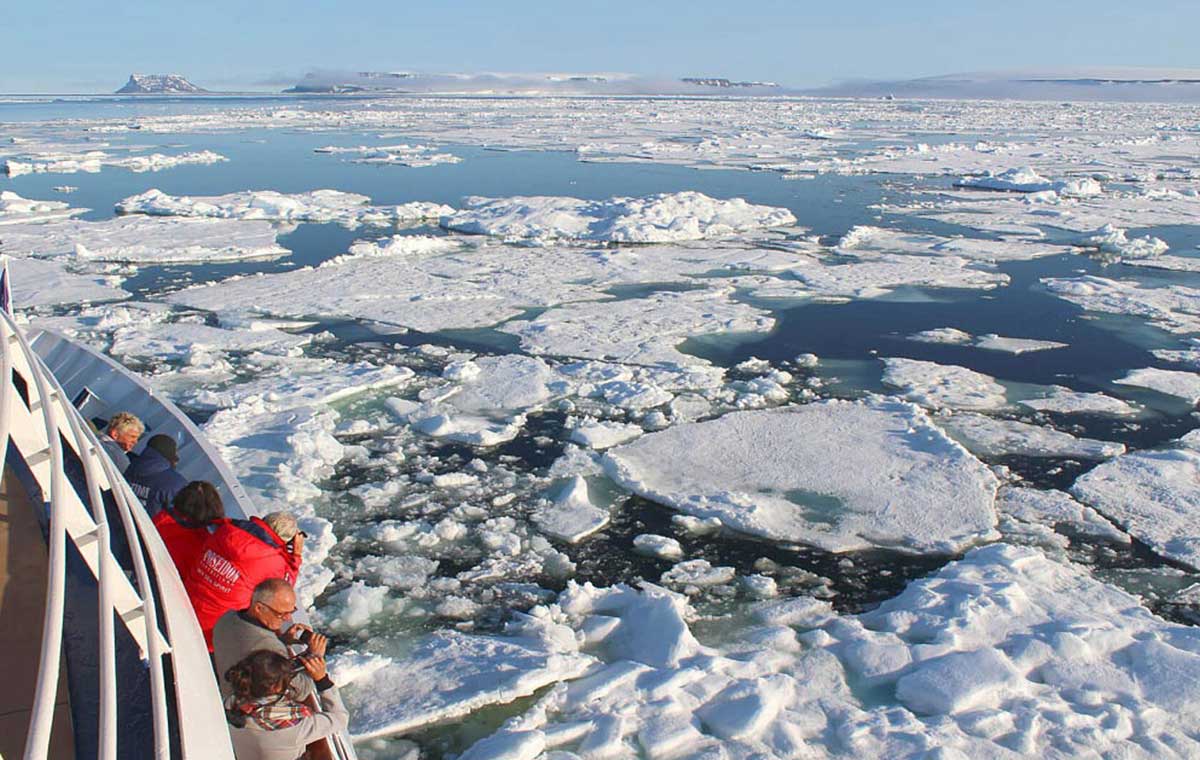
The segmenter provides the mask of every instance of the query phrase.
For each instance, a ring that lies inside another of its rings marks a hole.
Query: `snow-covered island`
[[[201,88],[179,74],[147,74],[133,73],[126,84],[116,91],[115,94],[206,94],[210,91]]]

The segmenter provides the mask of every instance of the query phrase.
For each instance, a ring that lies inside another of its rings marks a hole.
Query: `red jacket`
[[[192,568],[185,582],[186,587],[210,651],[212,647],[212,630],[219,618],[227,611],[248,608],[255,585],[267,579],[282,578],[294,585],[301,565],[301,558],[291,553],[283,540],[258,517],[248,520],[229,520],[206,540],[199,560]]]
[[[209,526],[190,523],[181,520],[171,509],[167,508],[156,513],[152,519],[175,565],[182,580],[186,580],[202,554],[204,545],[210,536]],[[216,522],[215,528],[221,524]]]

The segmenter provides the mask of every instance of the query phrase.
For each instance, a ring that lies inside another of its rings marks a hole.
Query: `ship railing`
[[[85,421],[31,347],[22,330],[6,310],[0,312],[0,466],[11,444],[41,491],[48,514],[48,569],[40,661],[24,758],[42,760],[49,750],[62,659],[68,541],[72,544],[96,581],[99,611],[97,653],[99,668],[98,758],[117,760],[121,714],[117,698],[116,625],[126,628],[149,671],[154,759],[165,760],[173,756],[171,708],[180,758],[234,760],[222,706],[204,641],[179,577],[153,523]],[[132,579],[114,555],[111,542],[115,535],[125,538],[132,558]],[[86,489],[71,484],[65,469],[68,455],[81,463]],[[164,665],[169,660],[173,683],[167,683]],[[111,512],[120,517],[117,525],[109,522]],[[113,509],[106,510],[106,495]]]

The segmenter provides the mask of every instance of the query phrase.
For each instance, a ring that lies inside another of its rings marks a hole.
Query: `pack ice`
[[[539,620],[579,630],[580,644],[565,647],[600,659],[583,677],[552,688],[536,704],[475,745],[463,758],[640,757],[660,758],[865,757],[893,758],[1142,757],[1194,756],[1200,749],[1195,734],[1200,717],[1200,634],[1194,628],[1163,622],[1131,595],[1098,581],[1080,566],[1053,561],[1034,549],[999,544],[973,550],[869,613],[839,618],[822,601],[800,598],[758,603],[745,610],[753,624],[736,637],[706,646],[695,639],[688,622],[696,615],[681,596],[647,585],[639,592],[624,586],[603,589],[572,584],[555,604],[532,612]]]
[[[947,436],[915,405],[887,400],[860,402],[832,400],[796,407],[734,413],[706,422],[679,425],[608,451],[604,458],[606,472],[618,483],[642,496],[696,517],[720,519],[728,528],[782,542],[807,544],[838,552],[884,546],[912,552],[954,552],[993,536],[996,516],[992,506],[998,483],[989,469]]]
[[[750,204],[743,199],[717,200],[694,191],[632,198],[612,198],[601,202],[565,197],[521,197],[499,198],[467,197],[461,210],[442,219],[442,226],[462,232],[547,242],[556,239],[645,243],[678,241],[727,236],[738,232],[793,224],[796,218],[786,209]]]
[[[416,202],[392,206],[371,206],[369,197],[358,194],[326,189],[302,193],[287,194],[269,190],[240,192],[207,197],[171,196],[157,189],[151,189],[141,194],[125,198],[116,204],[117,213],[168,216],[190,216],[301,222],[336,222],[346,224],[388,224],[436,218],[454,211],[447,206],[425,202]]]

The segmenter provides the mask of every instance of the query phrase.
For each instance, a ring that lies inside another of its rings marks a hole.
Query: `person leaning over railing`
[[[253,652],[223,673],[233,692],[225,702],[225,711],[237,760],[297,760],[305,755],[308,744],[344,731],[348,724],[348,713],[335,686],[328,676],[323,655],[308,653],[293,659],[272,651]],[[319,695],[323,712],[317,712],[296,699],[290,685],[293,672],[300,667],[311,677]]]
[[[229,611],[219,619],[213,629],[213,657],[218,673],[223,673],[255,651],[268,650],[288,657],[292,656],[291,646],[307,645],[306,653],[325,655],[327,639],[306,625],[291,623],[291,617],[296,611],[296,596],[292,585],[282,578],[273,578],[259,583],[254,589],[250,604],[246,609]],[[304,701],[315,692],[313,682],[304,671],[298,671],[290,681],[297,701]],[[222,697],[228,698],[232,692],[231,685],[222,679],[220,685]]]
[[[205,544],[214,529],[225,522],[223,502],[217,489],[208,481],[192,481],[183,487],[175,496],[171,507],[159,511],[152,519],[177,569],[181,579],[186,579],[199,560]]]
[[[206,541],[200,558],[185,579],[185,586],[210,651],[212,651],[212,630],[217,620],[229,610],[243,610],[250,604],[254,588],[263,580],[279,577],[294,584],[301,566],[305,534],[299,530],[295,516],[284,510],[246,520],[235,519],[224,522]]]

